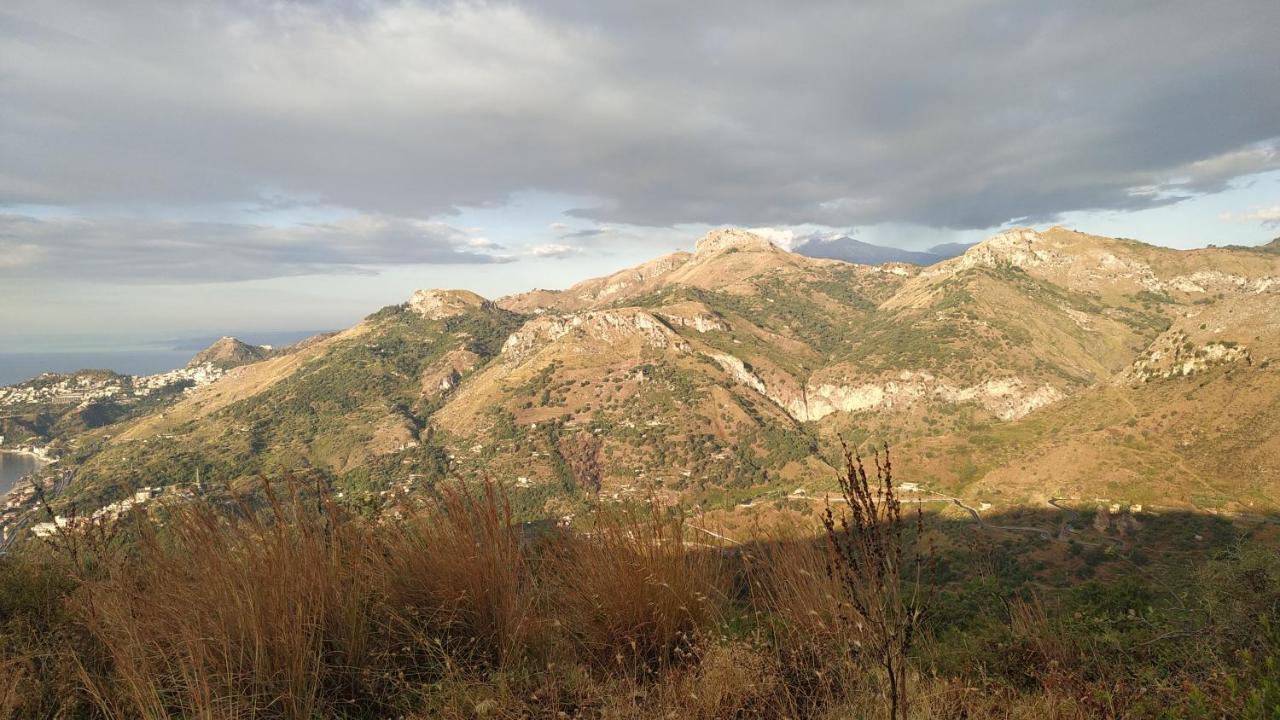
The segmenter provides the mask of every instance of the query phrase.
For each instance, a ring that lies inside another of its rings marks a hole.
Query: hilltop
[[[222,337],[207,348],[198,353],[188,362],[187,367],[191,368],[207,365],[213,366],[225,370],[265,359],[272,354],[272,349],[268,346],[259,346],[251,345],[233,337]]]
[[[447,475],[492,477],[521,488],[530,513],[562,512],[585,493],[656,494],[718,508],[827,483],[838,438],[894,442],[904,468],[932,489],[1006,507],[1056,497],[1101,497],[1240,511],[1280,505],[1280,447],[1270,435],[1245,428],[1273,426],[1280,411],[1280,256],[1255,247],[1179,251],[1057,228],[1008,230],[928,267],[904,263],[865,265],[793,254],[746,230],[719,229],[698,240],[692,252],[678,252],[558,291],[539,290],[492,300],[461,290],[424,290],[344,331],[279,353],[225,338],[201,356],[236,368],[157,411],[112,426],[110,439],[87,436],[75,492],[98,503],[159,476],[181,483],[200,475],[230,482],[284,469],[313,468],[356,495],[408,491]],[[1234,458],[1248,458],[1251,475],[1222,472]]]

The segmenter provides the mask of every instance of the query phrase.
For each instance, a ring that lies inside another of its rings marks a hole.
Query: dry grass
[[[108,671],[85,667],[85,679],[96,704],[108,717],[311,718],[328,709],[324,698],[335,688],[344,688],[348,697],[374,696],[381,688],[385,636],[385,590],[375,582],[382,551],[354,521],[328,503],[312,513],[296,492],[284,500],[272,496],[269,513],[248,512],[231,519],[207,506],[190,507],[171,521],[162,536],[153,531],[144,534],[137,559],[109,568],[104,577],[92,579],[75,599],[79,616],[105,652]]]
[[[688,658],[695,650],[699,633],[720,623],[728,590],[725,561],[721,552],[689,551],[684,517],[655,508],[650,512],[632,510],[598,512],[589,534],[564,534],[548,546],[546,566],[548,612],[556,618],[558,629],[571,638],[598,663],[615,665],[619,671],[634,675],[649,673]]]
[[[803,716],[865,686],[865,675],[854,661],[854,654],[843,619],[840,582],[828,571],[829,557],[827,549],[813,538],[790,528],[773,528],[761,533],[761,539],[752,550],[749,561],[751,604],[759,618],[758,632],[763,636],[762,647],[767,650],[782,681],[779,696],[792,717]]]
[[[0,718],[60,717],[257,719],[366,718],[875,718],[889,715],[880,688],[853,651],[841,580],[828,572],[829,551],[816,537],[783,530],[763,532],[746,548],[715,548],[690,540],[683,517],[643,508],[599,513],[584,531],[557,530],[535,539],[523,536],[494,487],[443,489],[427,510],[399,517],[365,518],[341,510],[320,489],[298,485],[274,487],[260,507],[219,508],[196,504],[157,524],[143,522],[128,554],[80,546],[77,565],[55,557],[0,564]],[[1072,635],[1060,607],[1032,596],[1008,599],[1004,627],[949,648],[925,636],[912,658],[912,718],[1262,717],[1249,709],[1270,707],[1275,661],[1262,639],[1250,637],[1247,670],[1229,675],[1234,645],[1216,649],[1207,670],[1126,667],[1121,660],[1146,655],[1109,655]],[[1231,594],[1209,606],[1216,617],[1247,636],[1235,618],[1274,605],[1277,562],[1261,556],[1210,577]],[[939,674],[937,658],[949,652],[953,669]]]

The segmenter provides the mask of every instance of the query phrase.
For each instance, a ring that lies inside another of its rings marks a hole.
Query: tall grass
[[[545,564],[549,615],[555,616],[559,629],[599,663],[614,665],[621,671],[631,674],[651,673],[671,663],[688,659],[696,649],[697,634],[720,623],[729,588],[724,557],[720,552],[690,551],[684,517],[655,507],[646,512],[632,509],[598,511],[588,533],[566,533],[549,545]]]
[[[646,506],[598,511],[582,527],[531,535],[513,521],[502,492],[490,485],[444,487],[423,510],[367,518],[344,510],[321,488],[298,482],[266,486],[260,503],[226,508],[198,502],[137,526],[126,551],[79,547],[72,562],[59,552],[0,559],[0,718],[200,718],[217,719],[563,717],[620,718],[887,718],[892,710],[854,649],[863,636],[849,631],[846,578],[829,570],[830,551],[812,531],[764,531],[742,548],[708,547],[680,514]],[[1280,702],[1280,634],[1268,630],[1280,616],[1280,560],[1259,548],[1213,562],[1177,601],[1170,618],[1088,619],[1038,595],[986,599],[1000,619],[944,643],[930,638],[927,624],[909,661],[914,683],[910,718],[1267,717]]]
[[[227,718],[254,717],[308,718],[339,710],[341,704],[371,701],[387,690],[395,648],[388,588],[380,583],[379,566],[387,560],[386,539],[373,537],[360,522],[324,500],[316,510],[295,485],[283,499],[268,491],[269,505],[265,512],[247,511],[229,517],[205,504],[181,510],[160,533],[151,527],[142,535],[137,556],[108,569],[103,577],[91,579],[74,599],[78,616],[105,652],[108,670],[84,669],[86,683],[98,708],[109,717],[167,718],[172,717]]]

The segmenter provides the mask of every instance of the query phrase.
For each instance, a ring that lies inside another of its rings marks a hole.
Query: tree
[[[594,492],[599,492],[602,480],[600,457],[602,443],[598,435],[588,432],[580,432],[573,435],[560,437],[557,444],[559,452],[568,466],[578,487],[586,488]]]

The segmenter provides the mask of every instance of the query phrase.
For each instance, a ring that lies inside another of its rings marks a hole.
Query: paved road
[[[31,524],[32,519],[41,508],[32,507],[28,509],[19,521],[9,528],[9,532],[0,542],[0,555],[6,554],[17,538],[27,526]],[[55,497],[65,490],[75,474],[70,470],[64,470],[59,476],[52,487],[46,491],[46,499]]]

